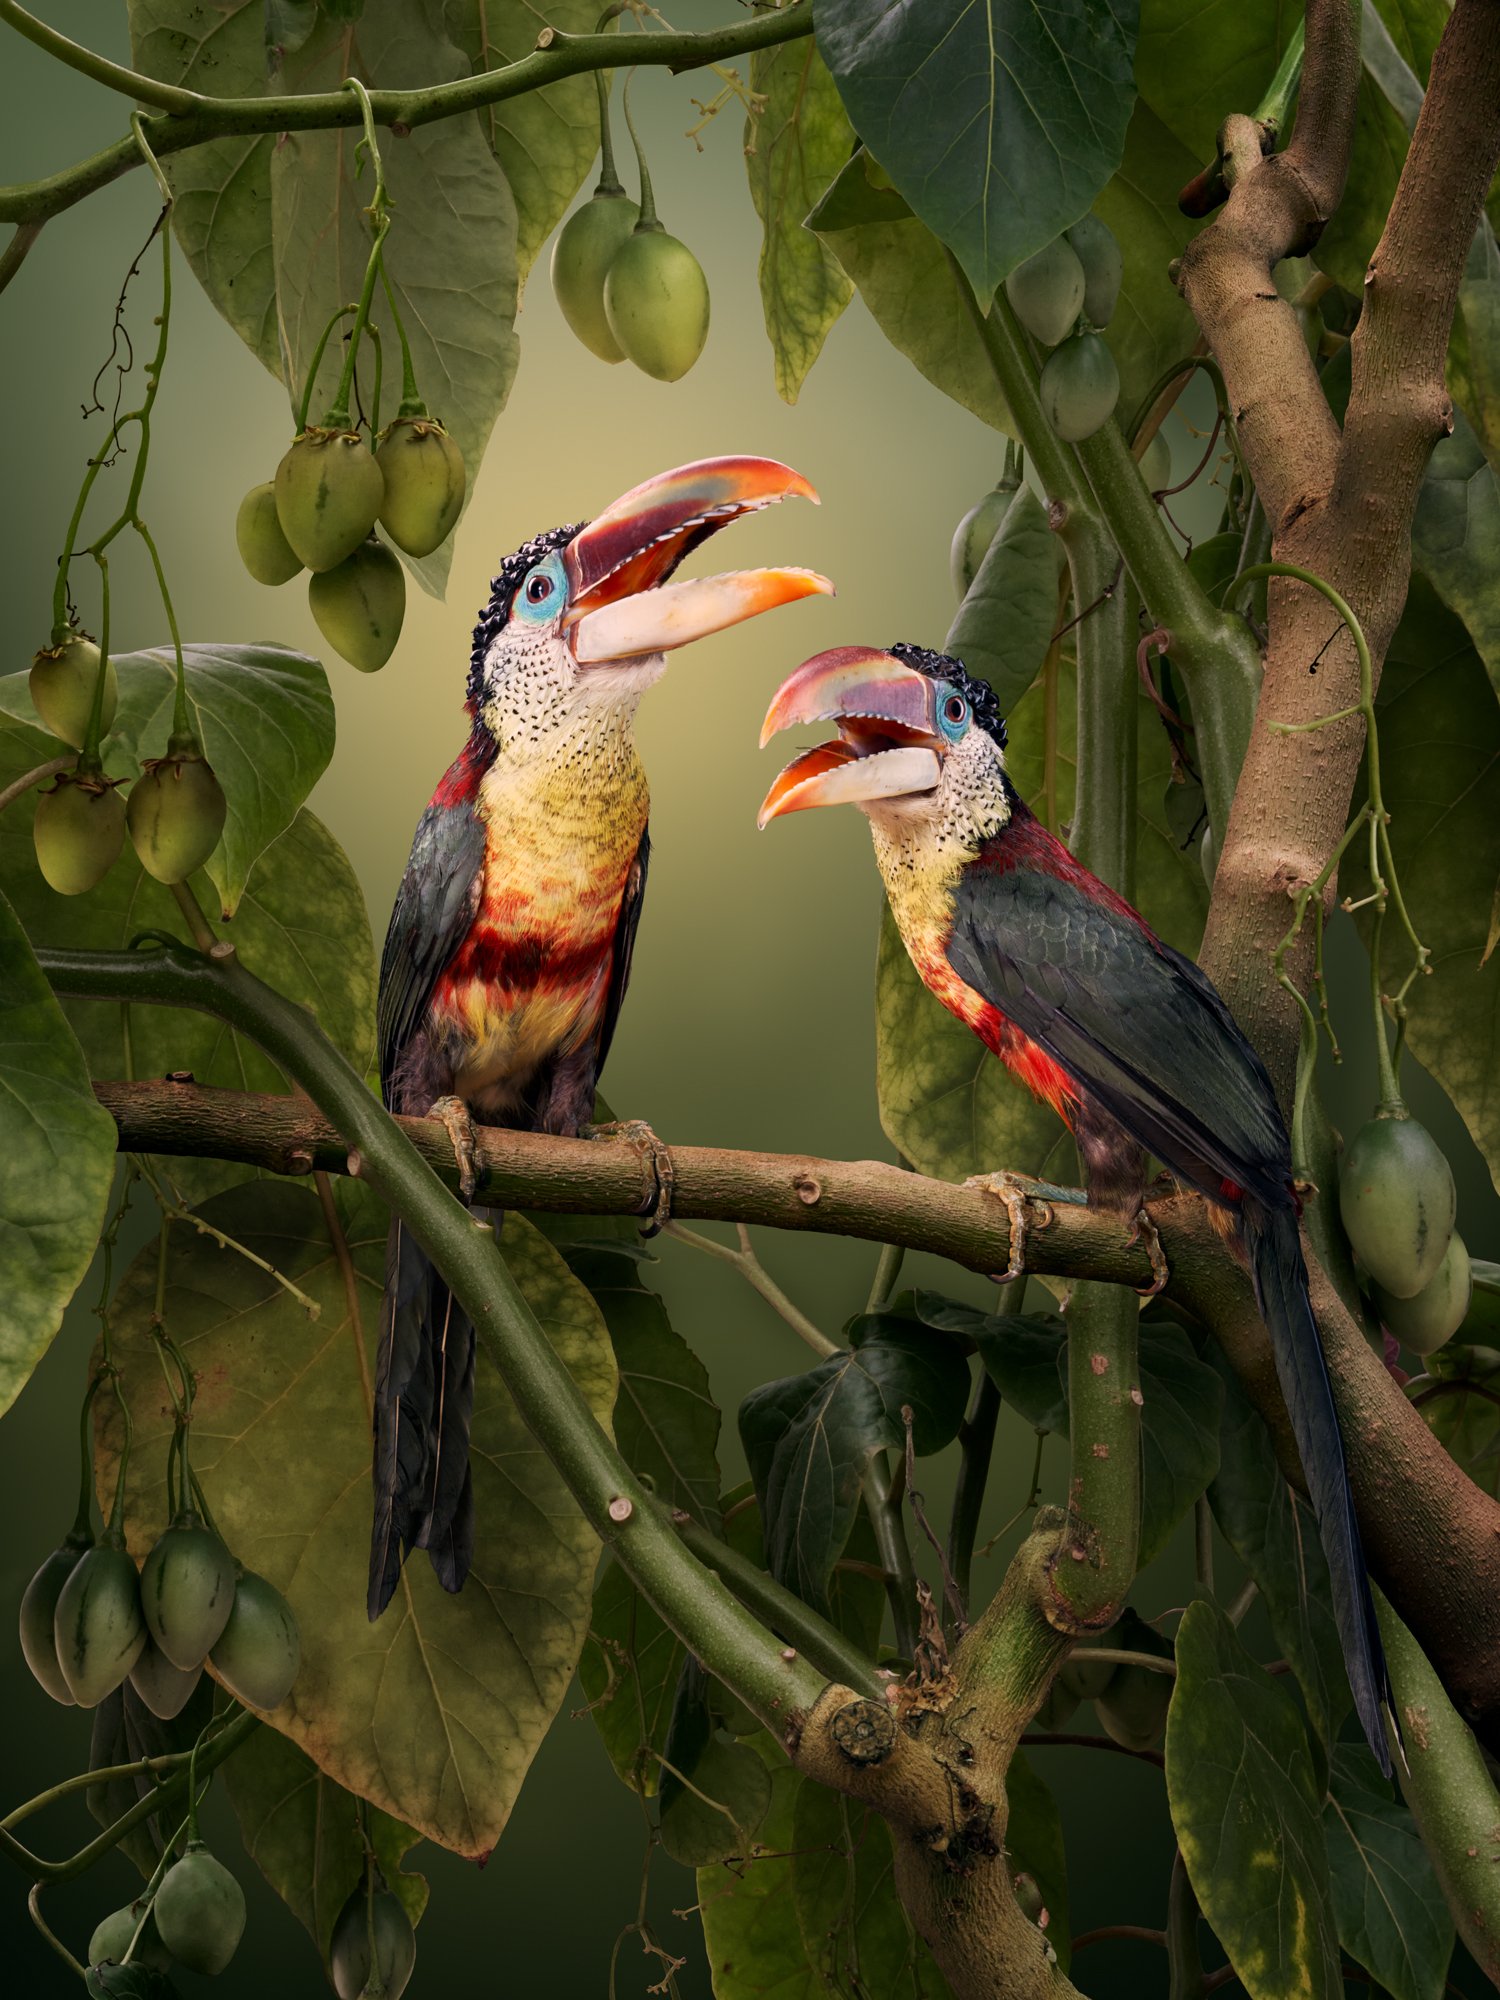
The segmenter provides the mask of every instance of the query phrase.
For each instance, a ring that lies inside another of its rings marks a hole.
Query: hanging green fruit
[[[383,431],[376,457],[385,485],[379,520],[397,546],[418,559],[432,553],[449,536],[462,510],[467,477],[462,453],[442,425],[428,416],[400,415]]]
[[[1170,1676],[1145,1667],[1121,1664],[1115,1667],[1105,1689],[1095,1697],[1095,1709],[1102,1727],[1114,1742],[1130,1750],[1147,1750],[1161,1738],[1166,1722],[1173,1684]],[[1128,1606],[1107,1642],[1120,1649],[1171,1659],[1174,1648]]]
[[[111,781],[74,772],[61,773],[38,799],[33,824],[33,840],[39,868],[45,880],[59,895],[78,895],[93,889],[109,871],[122,852],[126,828],[125,807]]]
[[[1019,462],[1014,445],[1007,441],[1004,468],[996,486],[965,513],[954,532],[950,550],[950,573],[956,597],[961,602],[969,591],[1020,484]]]
[[[168,885],[183,882],[205,864],[219,843],[227,816],[227,799],[195,736],[172,737],[164,758],[146,760],[129,796],[126,811],[128,830],[142,866],[156,880]]]
[[[201,1662],[190,1669],[180,1669],[163,1653],[153,1640],[149,1640],[129,1673],[130,1684],[150,1711],[160,1719],[170,1720],[181,1712],[201,1680],[203,1670]]]
[[[218,1535],[191,1509],[181,1509],[163,1532],[145,1559],[140,1578],[141,1598],[151,1637],[171,1664],[186,1672],[200,1666],[222,1633],[230,1615],[235,1593],[234,1562]]]
[[[1079,1697],[1055,1678],[1035,1718],[1037,1729],[1054,1732],[1065,1729],[1079,1705]]]
[[[1123,277],[1123,255],[1113,232],[1096,216],[1088,213],[1066,231],[1066,238],[1081,263],[1085,282],[1082,310],[1083,318],[1098,330],[1107,327],[1115,312]]]
[[[93,1708],[124,1681],[147,1642],[147,1629],[142,1609],[138,1575],[117,1527],[109,1529],[101,1542],[82,1555],[59,1592],[54,1619],[54,1637],[59,1665],[75,1702],[82,1707]]]
[[[67,1707],[76,1701],[59,1664],[54,1626],[57,1604],[63,1587],[84,1554],[94,1545],[92,1534],[84,1535],[75,1530],[50,1554],[34,1574],[23,1595],[19,1615],[19,1633],[23,1656],[35,1679],[54,1700]]]
[[[243,1893],[235,1877],[208,1850],[203,1841],[191,1838],[181,1859],[168,1869],[158,1888],[153,1907],[162,1943],[173,1957],[191,1970],[212,1975],[222,1972],[234,1956],[245,1926],[246,1910]]]
[[[641,188],[638,221],[609,264],[604,283],[604,305],[610,331],[616,343],[636,366],[656,380],[675,382],[690,370],[703,350],[709,329],[710,303],[706,278],[692,251],[665,230],[657,216],[648,165],[630,113],[628,84],[623,107],[637,157]]]
[[[303,566],[315,572],[330,571],[356,550],[373,529],[383,500],[384,484],[380,468],[358,433],[310,426],[297,437],[278,465],[274,487],[278,520],[287,541]]]
[[[1119,1646],[1128,1643],[1116,1636],[1116,1628],[1075,1639],[1073,1653],[1059,1669],[1058,1682],[1080,1701],[1096,1701],[1106,1691],[1118,1670],[1115,1662],[1088,1659],[1088,1651],[1100,1646]]]
[[[409,1981],[415,1964],[416,1944],[412,1925],[400,1900],[390,1892],[377,1868],[348,1898],[335,1921],[329,1949],[329,1971],[339,2000],[365,2000],[365,1996],[383,1995],[385,2000],[399,2000]]]
[[[101,658],[99,647],[86,635],[75,632],[59,643],[40,649],[34,657],[27,686],[45,729],[77,750],[83,747],[93,704]],[[118,705],[118,682],[113,659],[106,665],[101,715],[100,738],[109,733]]]
[[[300,1635],[296,1619],[284,1596],[256,1572],[242,1569],[238,1572],[232,1612],[209,1656],[216,1675],[247,1708],[271,1711],[284,1701],[296,1679],[300,1666]]]
[[[397,643],[404,618],[406,591],[401,564],[388,548],[372,537],[335,569],[313,575],[309,583],[309,606],[325,639],[346,662],[364,672],[376,672],[388,661]]]
[[[567,218],[555,241],[549,268],[554,294],[569,329],[597,358],[612,364],[625,360],[625,351],[611,330],[604,300],[605,279],[614,257],[632,233],[640,217],[639,206],[620,188],[610,190],[600,186],[588,201]]]
[[[1084,306],[1087,284],[1082,261],[1065,236],[1060,236],[1014,269],[1004,281],[1006,296],[1026,331],[1045,346],[1055,346],[1070,334]]]
[[[131,1951],[131,1963],[162,1971],[169,1969],[172,1963],[171,1956],[161,1941],[152,1910],[138,1902],[112,1912],[102,1919],[91,1936],[88,1951],[89,1966],[97,1966],[107,1962],[121,1963],[127,1950]]]
[[[1054,432],[1067,442],[1080,442],[1096,433],[1114,412],[1121,386],[1115,361],[1105,341],[1097,333],[1083,332],[1062,343],[1048,358],[1041,371],[1039,390],[1043,409]]]
[[[278,515],[274,482],[268,481],[251,488],[239,506],[235,527],[237,547],[244,566],[255,581],[268,586],[280,586],[300,573],[304,566],[287,540]]]
[[[1448,1252],[1456,1214],[1456,1194],[1450,1165],[1432,1137],[1403,1107],[1377,1115],[1358,1132],[1345,1151],[1339,1168],[1339,1205],[1344,1227],[1359,1263],[1377,1285],[1396,1299],[1411,1299],[1435,1278]]]
[[[1408,1351],[1425,1356],[1437,1351],[1460,1330],[1467,1316],[1472,1294],[1472,1272],[1469,1254],[1456,1229],[1451,1235],[1447,1251],[1435,1274],[1414,1295],[1404,1298],[1393,1295],[1377,1284],[1372,1287],[1372,1303],[1382,1324]]]

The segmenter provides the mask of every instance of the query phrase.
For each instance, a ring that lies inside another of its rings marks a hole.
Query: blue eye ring
[[[554,551],[525,575],[517,589],[513,603],[512,616],[533,623],[548,621],[555,617],[566,595],[566,579],[560,555]]]
[[[937,705],[937,718],[944,733],[955,740],[965,732],[971,719],[971,711],[969,702],[955,690],[949,689],[947,693],[941,696]]]

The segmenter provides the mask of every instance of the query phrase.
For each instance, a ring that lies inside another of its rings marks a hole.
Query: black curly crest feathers
[[[556,528],[534,537],[504,559],[498,575],[492,580],[491,595],[473,631],[466,697],[470,701],[477,700],[481,690],[484,661],[490,646],[508,621],[515,594],[528,572],[546,556],[570,542],[586,523],[573,523]]]
[[[892,656],[926,677],[950,682],[967,698],[975,722],[988,733],[1003,751],[1007,743],[1007,726],[993,689],[985,682],[972,675],[960,660],[931,649],[907,643],[896,643],[887,648]]]

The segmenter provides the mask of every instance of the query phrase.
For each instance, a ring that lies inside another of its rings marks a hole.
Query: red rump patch
[[[1221,1193],[1225,1200],[1232,1203],[1238,1203],[1243,1199],[1244,1190],[1240,1185],[1231,1179],[1223,1178],[1220,1183]]]
[[[1006,1018],[997,1014],[996,1018],[1000,1031],[999,1038],[992,1046],[1002,1062],[1037,1098],[1049,1104],[1071,1129],[1071,1108],[1077,1097],[1077,1086],[1069,1074],[1043,1049],[1019,1030]]]
[[[430,801],[431,807],[450,808],[473,803],[476,798],[480,781],[494,760],[497,747],[486,733],[476,727],[457,758],[440,781]]]

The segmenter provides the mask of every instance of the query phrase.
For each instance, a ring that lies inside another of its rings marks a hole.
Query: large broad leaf
[[[644,1797],[655,1796],[661,1784],[661,1758],[666,1752],[675,1694],[686,1655],[680,1641],[616,1563],[604,1568],[594,1592],[588,1637],[579,1662],[579,1677],[594,1721],[617,1776]]]
[[[1177,207],[1177,194],[1202,164],[1176,140],[1144,102],[1138,102],[1132,115],[1120,168],[1094,203],[1094,213],[1110,227],[1123,251],[1124,267],[1120,294],[1106,336],[1121,377],[1120,418],[1129,422],[1140,402],[1164,372],[1191,351],[1198,333],[1190,311],[1171,280],[1170,268],[1197,227]]]
[[[1446,604],[1462,620],[1494,683],[1500,690],[1500,603],[1493,583],[1500,566],[1500,484],[1464,411],[1454,406],[1452,434],[1434,447],[1418,498],[1412,530],[1412,558]]]
[[[812,1783],[784,1764],[771,1772],[771,1801],[758,1835],[762,1853],[748,1866],[731,1870],[716,1866],[698,1871],[697,1884],[705,1944],[716,2000],[822,2000],[827,1990],[804,1941],[793,1893],[795,1817],[800,1793]]]
[[[1394,1797],[1391,1782],[1382,1777],[1365,1745],[1341,1744],[1334,1753],[1330,1791],[1323,1820],[1340,1945],[1395,2000],[1440,2000],[1454,1941],[1454,1924],[1411,1812]]]
[[[1134,94],[1132,67],[1139,0],[1107,0],[1085,7],[1044,7],[1035,0],[818,0],[816,37],[856,129],[923,222],[957,254],[979,298],[987,298],[1007,273],[1085,212],[1119,165]]]
[[[240,1747],[224,1766],[224,1780],[246,1850],[268,1882],[308,1930],[326,1961],[333,1926],[342,1908],[362,1879],[366,1857],[357,1800],[317,1767],[298,1746],[274,1730],[262,1728]],[[402,1859],[420,1838],[413,1829],[376,1808],[366,1808],[365,1830],[387,1883],[415,1925],[429,1901],[425,1877],[402,1872]]]
[[[519,278],[523,284],[540,247],[563,216],[600,148],[596,88],[593,75],[579,75],[482,107],[476,117],[513,194],[517,210]],[[443,0],[443,24],[448,37],[463,53],[476,75],[530,56],[543,25],[571,34],[593,32],[603,9],[595,0],[487,0]]]
[[[1421,578],[1414,576],[1402,621],[1388,651],[1378,701],[1383,788],[1402,891],[1418,933],[1432,953],[1432,975],[1417,979],[1407,997],[1410,1049],[1448,1093],[1496,1178],[1500,1168],[1500,954],[1490,949],[1500,873],[1500,702],[1466,631]],[[1383,927],[1382,985],[1390,993],[1405,979],[1412,957],[1400,924],[1390,916]],[[1341,890],[1357,901],[1370,893],[1363,842],[1355,841],[1341,875]],[[1356,918],[1368,943],[1370,911],[1365,908]]]
[[[902,2000],[948,2000],[949,1989],[906,1914],[893,1881],[894,1858],[889,1827],[877,1814],[821,1785],[808,1782],[797,1793],[791,1845],[791,1903],[810,1963],[816,1968],[825,1994],[859,1993],[900,1995]]]
[[[1293,1493],[1279,1467],[1269,1433],[1215,1342],[1205,1351],[1223,1386],[1224,1409],[1219,1438],[1219,1468],[1207,1492],[1217,1525],[1259,1586],[1277,1643],[1296,1674],[1312,1720],[1324,1745],[1331,1750],[1352,1703],[1332,1606],[1332,1586],[1316,1521],[1308,1505]]]
[[[683,1866],[697,1867],[752,1855],[756,1835],[771,1804],[771,1773],[757,1748],[711,1732],[691,1761],[690,1783],[663,1784],[659,1826],[660,1841],[669,1856]],[[678,1763],[669,1744],[668,1762]]]
[[[1176,1636],[1177,1673],[1166,1728],[1166,1780],[1173,1823],[1190,1881],[1202,1910],[1252,2000],[1337,2000],[1343,1991],[1328,1869],[1306,1735],[1293,1698],[1246,1654],[1228,1620],[1210,1601],[1190,1603]]]
[[[751,195],[764,230],[758,276],[766,328],[773,351],[778,394],[793,404],[829,332],[852,295],[852,284],[833,256],[804,223],[849,157],[853,136],[838,93],[812,40],[805,38],[756,53],[751,64],[751,89],[763,101],[745,124],[745,154]]]
[[[852,1348],[834,1354],[803,1375],[772,1382],[751,1392],[740,1408],[739,1428],[760,1503],[770,1572],[807,1603],[826,1613],[829,1574],[848,1537],[864,1473],[874,1451],[904,1444],[903,1404],[912,1408],[914,1449],[925,1456],[951,1442],[963,1417],[969,1385],[968,1365],[956,1344],[894,1316],[865,1315],[851,1327]]]
[[[1500,457],[1500,252],[1492,225],[1483,219],[1473,238],[1462,281],[1447,364],[1447,378],[1454,400],[1470,413],[1482,446],[1493,462]]]
[[[66,1306],[90,1266],[105,1217],[115,1168],[115,1123],[93,1097],[84,1055],[36,961],[17,916],[0,893],[0,1272],[0,1414],[10,1407],[52,1341]]]
[[[89,1772],[118,1772],[122,1766],[141,1765],[145,1760],[190,1752],[214,1714],[216,1688],[206,1676],[201,1678],[178,1715],[170,1719],[156,1718],[128,1679],[93,1709],[89,1757]],[[86,1800],[91,1816],[107,1829],[157,1787],[159,1780],[147,1770],[99,1778],[87,1788]],[[152,1816],[123,1836],[119,1848],[145,1879],[153,1875],[173,1827]]]
[[[1482,1491],[1500,1497],[1500,1348],[1484,1344],[1454,1344],[1428,1357],[1427,1368],[1436,1381],[1423,1383],[1412,1392],[1430,1429],[1457,1463]]]
[[[224,832],[205,869],[218,891],[223,917],[233,917],[256,859],[284,832],[328,765],[336,738],[334,708],[323,666],[313,658],[273,644],[194,643],[183,647],[189,706],[207,757],[225,791],[228,807]],[[111,775],[136,776],[144,759],[165,755],[174,712],[175,662],[170,649],[160,648],[115,657],[120,694],[118,711],[105,745],[105,764]],[[0,709],[24,721],[38,721],[22,674],[0,679]]]
[[[1017,488],[946,637],[945,650],[996,690],[1003,711],[1008,711],[1024,697],[1048,648],[1058,617],[1058,585],[1065,552],[1049,524],[1047,509],[1028,485]]]
[[[395,1601],[373,1627],[365,1611],[370,1522],[370,1387],[384,1274],[387,1215],[358,1182],[338,1191],[353,1274],[353,1301],[317,1197],[291,1184],[260,1183],[234,1189],[205,1206],[205,1215],[313,1298],[321,1312],[314,1323],[274,1275],[177,1224],[170,1243],[165,1321],[198,1380],[191,1457],[230,1549],[287,1594],[302,1629],[303,1670],[273,1722],[337,1782],[458,1853],[484,1855],[500,1836],[527,1768],[563,1697],[586,1632],[598,1545],[556,1472],[523,1425],[483,1350],[479,1353],[471,1450],[477,1517],[476,1558],[465,1590],[449,1596],[419,1554],[407,1563]],[[171,1427],[151,1332],[158,1249],[149,1245],[124,1278],[113,1313],[114,1349],[135,1426],[127,1533],[132,1553],[143,1555],[163,1525],[165,1454]],[[501,1245],[514,1278],[601,1422],[607,1421],[617,1383],[607,1335],[593,1302],[536,1230],[510,1214]],[[112,1489],[122,1433],[114,1399],[101,1399],[97,1469],[102,1491]]]

